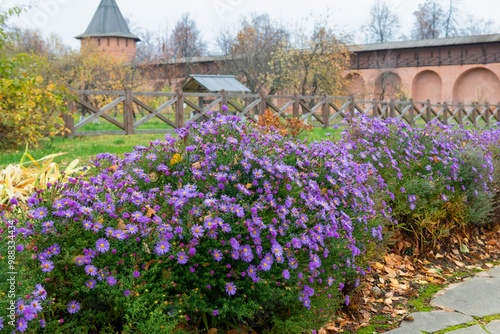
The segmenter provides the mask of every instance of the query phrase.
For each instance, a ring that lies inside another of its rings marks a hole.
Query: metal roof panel
[[[490,35],[483,35],[471,36],[455,37],[431,39],[417,40],[395,42],[379,43],[359,45],[354,45],[350,46],[351,51],[356,52],[360,52],[384,50],[404,49],[413,48],[438,47],[466,44],[475,44],[499,42],[500,40],[500,34],[492,34]]]
[[[190,75],[191,79],[183,85],[183,90],[189,86],[193,87],[191,83],[193,79],[201,86],[210,92],[218,92],[222,90],[229,92],[251,92],[249,89],[237,80],[236,80],[234,75]]]

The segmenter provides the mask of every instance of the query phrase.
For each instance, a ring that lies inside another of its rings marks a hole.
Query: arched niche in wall
[[[442,96],[442,80],[440,76],[435,72],[430,70],[426,70],[417,74],[413,80],[412,87],[412,96],[413,100],[418,101],[425,101],[428,99],[433,103],[441,102]]]
[[[495,104],[500,102],[500,81],[497,75],[490,70],[482,67],[479,67],[468,70],[461,74],[455,83],[453,90],[453,102],[456,103],[460,102],[467,103],[477,102],[482,103],[486,103],[486,102]]]
[[[375,98],[381,100],[398,99],[402,90],[402,81],[399,75],[391,71],[386,71],[378,75],[375,81],[375,91],[374,89]]]
[[[354,73],[350,73],[344,78],[346,83],[346,87],[348,94],[353,95],[356,97],[363,97],[365,93],[365,82],[362,76],[358,73],[352,72]]]

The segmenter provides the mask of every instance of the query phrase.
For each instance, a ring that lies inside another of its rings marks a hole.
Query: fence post
[[[68,108],[68,112],[62,114],[62,117],[65,124],[64,125],[67,131],[67,138],[74,138],[75,129],[74,128],[74,121],[73,114],[76,108],[75,102],[73,101],[69,101],[67,102]]]
[[[410,99],[409,117],[409,125],[413,127],[414,125],[414,108],[415,110],[413,99]]]
[[[223,90],[221,90],[222,97],[221,104],[221,112],[223,115],[227,115],[227,111],[224,111],[222,108],[222,106],[226,106],[229,107],[228,104],[228,100],[227,91]]]
[[[293,112],[293,118],[299,118],[300,116],[300,98],[298,93],[295,93],[294,97]]]
[[[353,117],[354,119],[355,107],[354,97],[352,94],[349,98],[349,115],[351,118],[351,124],[352,122]]]
[[[322,114],[324,124],[324,128],[328,128],[329,126],[329,119],[330,115],[329,108],[330,110],[329,103],[329,97],[326,93],[325,98],[322,108]]]
[[[430,123],[431,121],[431,104],[430,99],[427,99],[426,102],[426,113],[427,123]]]
[[[390,99],[390,107],[389,105],[390,113],[390,118],[394,118],[395,116],[395,103],[394,99]]]
[[[259,105],[259,115],[264,115],[265,112],[267,107],[267,102],[264,91],[262,89],[259,94],[260,96],[261,101]]]
[[[178,89],[176,93],[177,93],[176,114],[176,124],[177,128],[181,128],[184,127],[185,123],[184,108],[184,97],[182,89]]]
[[[463,125],[463,104],[461,103],[459,103],[458,110],[458,123],[461,125]]]
[[[127,135],[131,135],[134,133],[133,124],[133,98],[132,91],[129,87],[125,88],[125,97],[123,110],[125,133]]]
[[[490,124],[490,113],[491,115],[490,105],[487,101],[486,103],[485,114],[486,121],[486,125],[489,126]]]
[[[497,107],[496,120],[498,122],[500,122],[500,102],[498,103],[496,109]]]
[[[443,113],[443,123],[444,125],[448,125],[448,107],[447,102],[444,102]]]
[[[477,104],[478,103],[474,102],[472,104],[472,112],[471,110],[472,122],[475,127],[477,124],[477,111],[476,106],[477,108]]]
[[[372,113],[375,118],[379,118],[377,117],[380,116],[380,110],[378,105],[377,100],[373,100],[373,111]]]

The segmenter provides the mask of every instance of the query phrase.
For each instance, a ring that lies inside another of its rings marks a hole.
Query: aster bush
[[[2,269],[7,266],[10,239],[17,244],[15,254],[17,277],[15,314],[17,329],[37,331],[44,327],[50,332],[92,333],[116,331],[126,333],[170,333],[175,329],[200,331],[213,327],[229,329],[243,325],[261,332],[297,333],[318,328],[329,320],[331,313],[349,302],[349,291],[359,283],[359,276],[367,272],[367,264],[359,260],[374,241],[381,238],[381,220],[372,197],[384,183],[371,163],[354,162],[350,147],[325,140],[308,144],[304,141],[288,139],[277,132],[265,133],[241,123],[238,118],[216,115],[208,122],[190,125],[178,131],[178,139],[171,136],[136,148],[122,159],[110,154],[100,154],[95,157],[87,174],[33,193],[25,207],[12,205],[3,212],[0,249]],[[9,298],[0,300],[0,315],[7,321],[9,303]],[[10,287],[6,282],[7,272],[1,271],[0,291],[7,293]]]
[[[497,126],[488,130],[468,129],[433,123],[423,128],[411,127],[402,121],[394,119],[384,120],[357,115],[349,129],[344,131],[340,145],[349,150],[359,162],[372,164],[386,184],[384,203],[390,208],[383,214],[391,217],[397,228],[413,241],[417,251],[428,245],[437,245],[439,241],[444,241],[451,236],[461,236],[460,232],[475,224],[483,224],[488,222],[495,204],[493,200],[498,189],[494,179],[495,152],[500,144],[500,130]]]

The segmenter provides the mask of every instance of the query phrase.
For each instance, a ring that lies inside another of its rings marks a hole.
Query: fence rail
[[[186,93],[179,90],[175,93],[153,92],[133,92],[129,89],[121,91],[76,91],[77,100],[68,102],[70,114],[62,115],[69,137],[116,134],[153,133],[169,132],[182,127],[188,122],[210,117],[208,111],[236,115],[257,122],[259,116],[269,109],[284,118],[288,117],[301,118],[306,122],[318,127],[328,127],[358,112],[382,119],[395,118],[403,120],[413,127],[436,121],[446,124],[464,124],[468,122],[475,125],[489,125],[500,121],[500,103],[495,105],[485,104],[450,104],[446,103],[432,104],[428,101],[401,101],[357,100],[353,97],[313,96],[288,95],[242,94],[230,93],[223,91],[219,93]],[[85,127],[99,119],[103,119],[114,126],[115,130],[97,130],[85,131]],[[153,119],[161,121],[160,128],[150,129],[140,129]],[[82,118],[75,124],[75,116],[79,110]],[[229,106],[229,111],[222,110],[223,105]],[[91,116],[85,116],[88,112]]]

